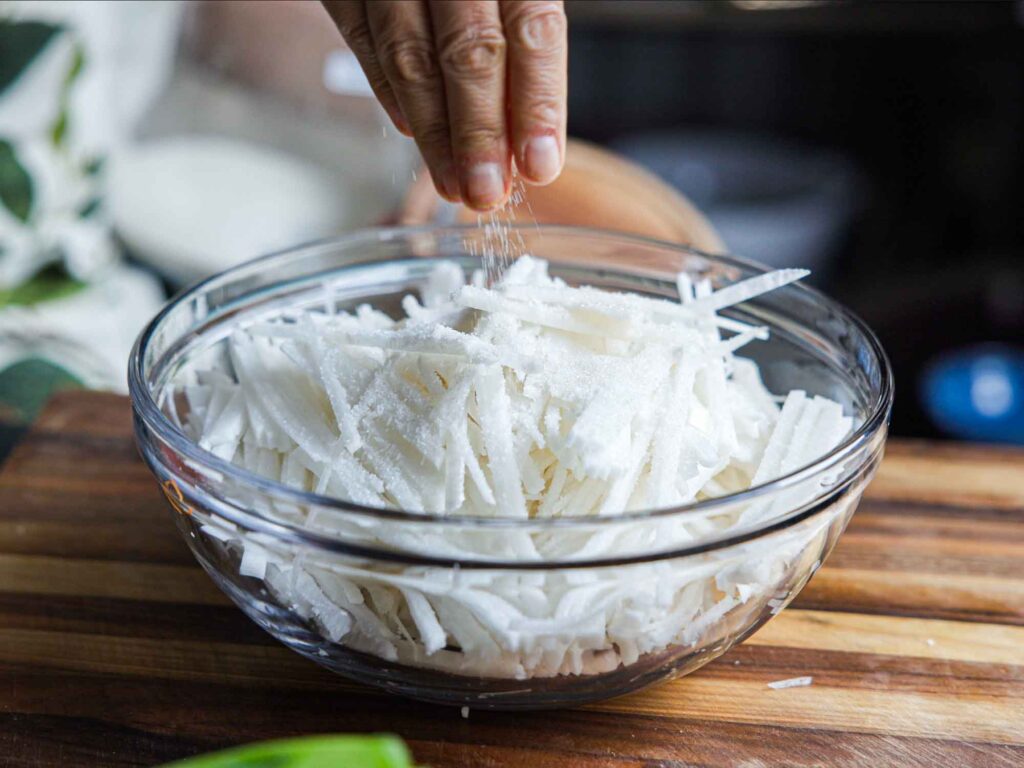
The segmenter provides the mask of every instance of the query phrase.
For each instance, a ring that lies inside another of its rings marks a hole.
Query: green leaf
[[[93,176],[98,175],[104,166],[104,157],[93,157],[84,164],[83,170],[86,175]]]
[[[51,140],[55,147],[63,147],[67,135],[69,120],[70,93],[75,82],[82,72],[85,62],[85,52],[81,44],[76,44],[73,51],[72,60],[64,79],[59,97],[59,106],[58,113],[51,128]]]
[[[31,178],[18,159],[10,142],[0,139],[0,201],[12,214],[23,222],[27,222],[30,216],[33,202],[33,186]]]
[[[88,218],[97,212],[101,205],[101,199],[98,197],[93,197],[84,203],[79,209],[77,213],[80,218]]]
[[[72,56],[72,61],[63,83],[63,88],[68,91],[80,75],[84,67],[85,61],[85,52],[83,47],[80,43],[76,43]]]
[[[59,267],[52,266],[42,270],[29,280],[12,289],[0,289],[0,308],[14,305],[25,306],[70,296],[84,288],[86,284],[70,277]]]
[[[62,28],[55,25],[33,21],[14,22],[7,20],[0,20],[0,94],[16,80]]]
[[[412,768],[408,751],[402,741],[395,736],[379,735],[375,736],[345,736],[311,737],[272,742],[243,747],[174,763],[164,768]]]
[[[77,378],[54,362],[38,358],[28,358],[15,363],[0,372],[0,408],[4,413],[7,420],[13,419],[18,423],[26,424],[32,422],[51,395],[60,390],[81,388],[82,384]]]
[[[68,121],[68,111],[63,103],[51,129],[51,140],[54,145],[58,147],[62,146],[66,137]]]

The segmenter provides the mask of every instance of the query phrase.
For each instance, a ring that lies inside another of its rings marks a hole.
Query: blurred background
[[[893,431],[901,436],[1024,442],[1024,3],[887,3],[798,0],[575,0],[570,2],[570,134],[624,156],[685,195],[709,218],[729,252],[775,266],[809,266],[813,283],[854,309],[878,332],[893,361],[898,385]],[[443,220],[452,215],[424,185],[414,147],[388,127],[355,62],[316,2],[146,2],[0,2],[0,455],[56,388],[85,387],[125,391],[125,365],[133,338],[168,296],[190,282],[262,253],[358,227],[403,220]]]

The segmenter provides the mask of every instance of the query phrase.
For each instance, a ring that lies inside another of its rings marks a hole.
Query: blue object
[[[921,384],[924,406],[934,423],[943,430],[957,437],[974,440],[1024,444],[1024,349],[1001,345],[983,345],[945,354],[929,364],[923,374]]]

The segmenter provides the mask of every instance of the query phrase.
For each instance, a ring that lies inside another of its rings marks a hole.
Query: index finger
[[[506,128],[506,80],[505,62],[506,46],[497,2],[433,0],[429,3],[447,101],[452,150],[458,170],[463,201],[477,210],[493,209],[501,205],[509,194],[510,158]]]
[[[377,59],[368,22],[367,10],[363,0],[323,0],[323,5],[361,66],[376,97],[398,130],[406,135],[411,135],[408,123],[380,63]]]
[[[567,26],[562,0],[502,0],[501,11],[508,45],[509,115],[511,143],[519,170],[528,181],[537,184],[551,183],[560,173],[564,160],[566,123],[567,75]]]

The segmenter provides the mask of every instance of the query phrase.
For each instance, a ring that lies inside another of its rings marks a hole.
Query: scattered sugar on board
[[[774,681],[767,684],[768,687],[777,690],[798,687],[810,686],[813,682],[813,676],[804,676]]]
[[[756,364],[735,354],[743,345],[767,338],[767,329],[723,317],[720,310],[803,277],[802,269],[773,272],[718,290],[680,275],[680,302],[569,286],[549,275],[547,262],[524,255],[512,261],[517,245],[497,223],[486,231],[492,253],[506,254],[510,262],[489,288],[481,272],[467,281],[457,265],[439,261],[418,295],[403,299],[406,318],[398,321],[366,305],[345,313],[330,294],[313,309],[263,319],[234,331],[219,364],[182,374],[184,428],[206,449],[252,471],[301,489],[412,512],[529,519],[615,515],[631,510],[683,504],[744,489],[813,460],[839,443],[854,424],[837,403],[796,390],[778,398],[763,386]],[[608,672],[675,645],[713,652],[724,648],[731,612],[768,607],[775,613],[785,605],[784,577],[824,534],[827,515],[816,526],[784,534],[765,547],[753,541],[735,555],[641,563],[614,569],[524,572],[513,579],[498,572],[398,566],[384,569],[343,559],[307,562],[281,541],[210,522],[202,530],[229,547],[241,547],[241,575],[262,580],[273,595],[337,643],[394,661],[461,674],[515,679]],[[378,518],[369,524],[284,505],[269,512],[289,522],[373,548],[407,549],[411,545],[448,559],[567,560],[612,557],[689,543],[786,512],[808,502],[820,489],[795,488],[779,500],[686,519],[647,519],[553,536],[542,530],[423,531],[414,540],[403,523]]]

